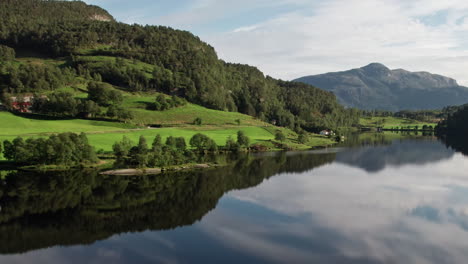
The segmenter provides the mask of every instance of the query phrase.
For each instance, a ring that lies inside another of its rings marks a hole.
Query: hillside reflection
[[[300,172],[307,171],[331,162],[335,159],[335,154],[316,155],[304,153],[298,153],[292,156],[284,153],[277,153],[272,156],[254,158],[250,156],[239,157],[231,166],[213,170],[165,174],[154,176],[128,177],[106,177],[99,175],[97,171],[78,171],[55,173],[31,173],[21,172],[9,173],[0,185],[0,253],[19,253],[59,245],[89,244],[123,232],[139,232],[147,230],[165,230],[193,224],[217,206],[218,200],[228,191],[247,188],[258,185],[264,180],[283,172]]]

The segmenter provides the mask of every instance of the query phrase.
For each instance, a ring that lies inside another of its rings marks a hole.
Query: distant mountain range
[[[308,76],[297,79],[295,81],[312,85],[332,92],[336,95],[340,102],[349,107],[369,110],[376,109],[397,111],[402,110],[439,109],[446,106],[468,104],[468,88],[460,85],[453,79],[447,77],[426,72],[411,72],[401,69],[392,70],[381,64],[375,62],[364,67],[347,71]]]

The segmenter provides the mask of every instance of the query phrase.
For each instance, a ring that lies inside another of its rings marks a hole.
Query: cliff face
[[[310,76],[300,78],[294,81],[306,83],[333,92],[344,105],[364,109],[402,110],[437,109],[451,105],[457,105],[468,103],[468,88],[461,86],[453,79],[447,77],[426,72],[410,72],[402,69],[392,70],[381,64],[377,63],[373,63],[364,67],[347,71]]]

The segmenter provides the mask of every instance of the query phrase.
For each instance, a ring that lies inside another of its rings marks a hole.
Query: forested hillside
[[[76,1],[6,0],[0,2],[0,85],[4,100],[12,95],[28,93],[40,94],[44,91],[55,91],[68,86],[80,86],[86,90],[89,83],[108,83],[126,92],[141,92],[156,91],[185,98],[190,102],[214,109],[241,112],[281,126],[293,128],[301,127],[312,131],[329,127],[347,126],[358,123],[358,111],[347,110],[339,104],[333,94],[308,85],[291,82],[286,82],[267,77],[259,70],[250,66],[226,63],[218,58],[215,49],[190,33],[161,26],[148,26],[132,25],[116,22],[113,17],[101,8]],[[51,59],[51,63],[33,63],[20,59],[26,57],[35,57],[43,59]]]
[[[465,138],[468,133],[468,104],[465,105],[451,108],[452,112],[448,114],[448,118],[438,123],[437,130],[439,134],[448,134],[460,136],[463,136],[463,140],[466,141]]]

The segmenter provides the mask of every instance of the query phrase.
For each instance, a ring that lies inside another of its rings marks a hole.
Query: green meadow
[[[310,134],[307,144],[300,144],[297,140],[298,135],[290,129],[277,127],[250,116],[235,112],[229,112],[209,109],[201,106],[189,103],[178,107],[163,111],[148,110],[149,106],[153,103],[160,94],[156,92],[132,93],[121,87],[114,87],[122,92],[124,98],[121,106],[132,111],[133,117],[127,124],[115,121],[101,121],[81,119],[64,119],[56,120],[33,115],[17,115],[7,112],[0,112],[0,141],[13,139],[18,136],[25,137],[43,137],[57,133],[71,132],[78,133],[83,132],[87,134],[91,144],[98,150],[111,151],[114,143],[126,136],[136,143],[141,135],[146,136],[149,145],[157,134],[161,135],[164,139],[170,136],[183,137],[188,141],[197,133],[202,133],[210,137],[220,146],[224,146],[229,137],[236,139],[237,132],[241,130],[249,137],[251,144],[261,144],[272,150],[278,149],[278,143],[284,143],[293,149],[307,149],[313,147],[330,145],[334,142],[326,137]],[[77,98],[87,98],[87,89],[85,81],[77,78],[78,82],[59,89],[58,91],[71,93]],[[56,60],[48,60],[33,58],[23,58],[19,63],[64,64],[66,61]],[[152,66],[130,60],[123,60],[126,64],[148,73],[152,73]],[[100,56],[80,56],[80,59],[98,64],[110,61],[112,57]],[[286,137],[286,142],[274,142],[276,130],[281,130]],[[196,118],[202,118],[202,125],[192,125]],[[107,110],[104,106],[102,112]]]
[[[317,135],[310,135],[308,145],[298,144],[297,139],[297,134],[288,129],[275,127],[241,114],[211,110],[189,104],[181,109],[174,109],[163,112],[171,112],[180,113],[180,124],[187,122],[194,116],[201,116],[207,119],[210,124],[200,126],[188,125],[177,127],[147,128],[124,123],[75,119],[71,120],[49,120],[31,119],[19,116],[6,112],[0,112],[0,141],[13,139],[18,136],[27,137],[41,137],[56,133],[69,132],[79,133],[83,132],[87,134],[91,144],[98,150],[111,151],[114,143],[121,140],[124,135],[136,143],[141,135],[145,136],[150,144],[157,134],[161,135],[164,139],[170,136],[183,137],[188,141],[197,133],[202,133],[213,139],[218,145],[223,146],[229,137],[236,138],[237,131],[243,131],[250,139],[252,144],[260,143],[271,149],[275,149],[274,139],[276,130],[281,130],[286,136],[286,144],[295,149],[305,149],[316,146],[331,145],[333,141],[325,137]],[[233,125],[235,119],[241,119],[241,125]],[[167,122],[172,122],[170,118],[166,118]],[[208,119],[207,114],[214,115]],[[189,116],[188,111],[194,111]],[[173,117],[178,115],[173,113]]]
[[[201,106],[189,103],[183,106],[163,111],[146,110],[147,105],[155,101],[157,94],[150,95],[145,94],[143,95],[127,95],[124,100],[123,105],[126,108],[132,109],[134,116],[132,122],[136,124],[154,124],[176,126],[185,125],[189,125],[193,123],[194,119],[198,117],[202,119],[204,126],[216,126],[233,125],[237,124],[236,120],[240,120],[240,125],[246,126],[272,126],[250,116],[235,112],[228,112],[209,109]]]
[[[390,117],[364,117],[360,119],[360,124],[365,127],[382,127],[386,129],[391,129],[397,127],[407,127],[409,126],[413,128],[418,125],[420,128],[425,125],[430,126],[435,126],[438,124],[434,123],[420,122],[415,120],[402,118]]]
[[[0,136],[17,136],[38,135],[51,133],[74,132],[78,133],[82,132],[91,133],[117,131],[126,130],[136,127],[133,125],[115,122],[87,120],[75,119],[65,120],[52,120],[32,119],[14,115],[14,114],[7,112],[0,112]]]

